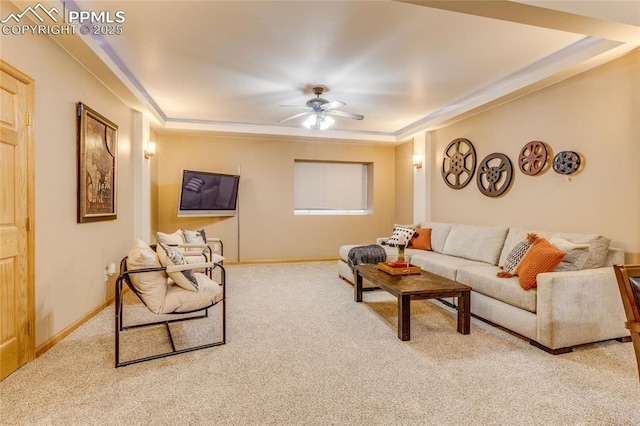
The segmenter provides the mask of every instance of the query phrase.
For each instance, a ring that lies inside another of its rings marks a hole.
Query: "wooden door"
[[[33,81],[29,78],[4,62],[0,60],[0,381],[34,357],[34,312],[33,233],[33,147],[32,112],[33,104]]]

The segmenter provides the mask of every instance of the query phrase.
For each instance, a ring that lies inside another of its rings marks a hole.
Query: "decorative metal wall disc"
[[[546,145],[542,142],[536,141],[531,141],[524,146],[520,152],[518,164],[521,171],[525,174],[531,176],[535,175],[544,169],[548,159],[548,153]]]
[[[498,197],[507,191],[511,184],[513,173],[513,167],[511,162],[505,154],[499,153],[492,153],[483,159],[478,168],[477,179],[477,184],[480,192],[489,197]]]
[[[581,160],[579,154],[573,151],[561,151],[554,157],[553,164],[553,168],[555,172],[565,175],[569,175],[574,173],[580,168]]]
[[[467,139],[459,138],[452,141],[445,150],[443,156],[442,171],[442,176],[446,184],[453,189],[460,189],[466,186],[472,179],[476,166],[476,152],[471,142]]]

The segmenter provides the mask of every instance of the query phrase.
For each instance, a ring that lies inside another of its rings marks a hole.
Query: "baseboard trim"
[[[333,258],[324,258],[302,259],[285,259],[263,260],[234,261],[225,260],[223,265],[233,265],[256,264],[269,264],[292,263],[317,262],[337,261],[340,259],[337,257]]]
[[[73,323],[39,346],[35,349],[35,356],[39,357],[78,328],[100,312],[109,305],[115,301],[115,297],[112,297],[99,306],[95,308]]]

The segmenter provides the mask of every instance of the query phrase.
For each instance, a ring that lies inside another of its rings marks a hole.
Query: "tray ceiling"
[[[346,1],[65,1],[66,9],[124,11],[123,35],[82,36],[82,44],[67,40],[58,41],[80,60],[87,45],[100,61],[86,61],[86,66],[136,109],[142,109],[153,118],[158,131],[193,130],[325,137],[398,143],[416,133],[438,127],[552,83],[629,52],[640,44],[640,2],[556,1],[456,1],[452,2]],[[329,87],[323,98],[346,102],[342,110],[365,115],[362,121],[337,118],[333,129],[322,132],[301,127],[302,119],[278,123],[293,112],[278,105],[302,105],[313,96],[311,86],[320,84]]]

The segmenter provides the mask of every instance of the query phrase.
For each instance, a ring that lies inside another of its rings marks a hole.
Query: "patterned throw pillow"
[[[200,192],[201,187],[206,183],[202,179],[193,177],[190,180],[185,187],[185,189],[194,192]]]
[[[163,266],[180,265],[187,264],[182,254],[177,250],[163,243],[159,243],[158,255],[160,262]],[[168,274],[171,279],[179,286],[187,290],[196,291],[198,290],[198,282],[192,270],[183,270],[185,271],[169,272]]]
[[[535,234],[531,233],[528,234],[526,239],[516,244],[505,260],[505,264],[501,268],[502,270],[497,273],[497,276],[503,278],[509,278],[516,275],[516,269],[526,254],[537,241],[540,238]]]
[[[206,235],[204,229],[196,231],[185,230],[183,229],[182,231],[184,239],[187,244],[206,244]]]
[[[206,244],[206,235],[204,229],[198,230],[199,231],[194,231],[182,229],[181,231],[183,235],[185,244]],[[207,251],[206,249],[194,248],[187,248],[186,251],[193,252],[203,252]]]
[[[407,228],[400,226],[395,226],[392,236],[384,243],[387,245],[393,247],[397,247],[400,241],[404,241],[405,245],[409,242],[414,235],[416,231],[412,228]]]
[[[518,265],[516,269],[520,285],[525,291],[537,287],[537,275],[541,273],[554,271],[560,263],[565,255],[565,253],[557,249],[546,239],[540,238],[529,250]]]

